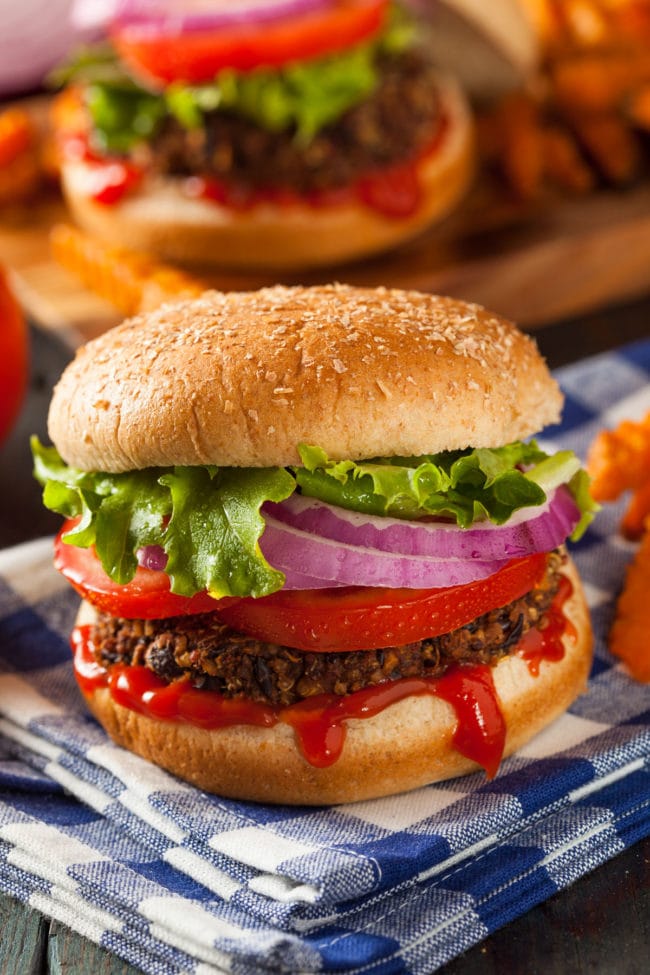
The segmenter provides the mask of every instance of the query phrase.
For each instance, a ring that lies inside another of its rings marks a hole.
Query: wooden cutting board
[[[456,296],[484,304],[531,330],[560,319],[650,293],[650,183],[626,192],[604,192],[579,199],[550,201],[528,210],[500,200],[493,186],[478,185],[453,217],[392,253],[361,263],[279,278],[284,283],[312,283],[335,280],[358,284],[413,288]],[[11,269],[14,284],[26,309],[38,324],[56,330],[72,347],[117,323],[121,316],[110,305],[85,289],[73,275],[59,267],[51,258],[48,236],[52,224],[67,219],[63,202],[54,196],[24,211],[0,215],[0,260]],[[210,271],[209,282],[218,289],[250,289],[279,280],[276,275],[221,272]]]

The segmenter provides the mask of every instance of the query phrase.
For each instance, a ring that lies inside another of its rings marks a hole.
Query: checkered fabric
[[[505,763],[492,782],[479,774],[394,797],[343,806],[313,809],[265,806],[210,797],[113,745],[85,710],[72,676],[67,638],[78,600],[51,567],[51,539],[0,552],[0,888],[61,921],[148,973],[277,972],[428,973],[650,832],[650,687],[633,682],[607,653],[606,636],[616,596],[633,549],[616,534],[621,507],[607,506],[574,552],[591,606],[596,634],[595,660],[588,692],[561,718]],[[561,369],[557,375],[567,396],[563,425],[545,430],[544,447],[571,447],[583,456],[597,431],[625,417],[638,418],[650,408],[650,340]]]

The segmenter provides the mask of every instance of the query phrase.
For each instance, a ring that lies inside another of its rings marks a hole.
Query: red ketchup
[[[452,742],[458,752],[483,767],[490,779],[496,774],[504,749],[506,728],[489,666],[455,667],[439,678],[404,678],[366,688],[345,696],[322,694],[287,707],[273,706],[242,699],[229,699],[214,691],[197,689],[184,679],[167,683],[142,666],[115,665],[109,671],[98,665],[93,656],[90,625],[75,627],[72,636],[75,674],[81,690],[88,695],[106,687],[116,703],[149,717],[170,721],[183,721],[205,729],[213,729],[243,724],[267,728],[283,722],[293,728],[302,754],[311,765],[322,768],[334,764],[340,756],[345,742],[347,720],[371,718],[390,705],[409,696],[430,694],[449,702],[458,719]],[[547,624],[543,630],[531,629],[520,642],[516,652],[526,661],[532,674],[537,675],[542,661],[556,662],[564,656],[562,636],[567,634],[575,639],[575,630],[563,613],[563,606],[572,591],[571,583],[562,576],[560,589],[547,615]]]
[[[522,639],[517,648],[517,653],[528,665],[530,673],[534,676],[538,675],[542,661],[556,662],[562,659],[564,655],[564,645],[561,638],[565,635],[575,642],[577,636],[577,632],[574,626],[566,617],[563,612],[564,605],[573,593],[573,585],[567,577],[561,576],[558,592],[546,615],[544,629],[531,628]]]

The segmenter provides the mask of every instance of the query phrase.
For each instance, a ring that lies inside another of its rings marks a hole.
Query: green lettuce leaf
[[[173,513],[165,533],[164,547],[168,554],[167,572],[172,579],[172,592],[190,593],[205,589],[216,598],[229,595],[265,595],[282,587],[285,575],[268,565],[257,544],[266,524],[259,509],[266,500],[283,500],[295,490],[295,483],[289,473],[281,469],[251,469],[184,467],[162,475],[159,482],[169,488],[173,505]]]
[[[590,492],[591,479],[586,470],[580,469],[573,475],[568,485],[581,512],[581,517],[571,536],[571,541],[577,541],[581,538],[601,507],[594,499]]]
[[[168,112],[165,100],[159,96],[142,90],[132,83],[94,82],[86,86],[84,93],[87,108],[93,120],[93,140],[97,149],[110,154],[127,154],[134,144],[148,140],[154,135]]]
[[[130,76],[120,61],[110,41],[79,47],[68,60],[53,70],[48,77],[49,84],[55,88],[74,83],[82,86],[86,106],[93,121],[92,141],[95,148],[109,154],[126,154],[136,142],[149,139],[155,134],[168,112],[165,100],[160,94],[145,89]]]
[[[377,85],[378,77],[375,62],[375,45],[365,44],[328,58],[291,64],[281,70],[256,70],[246,74],[224,69],[212,84],[197,86],[178,84],[171,85],[165,95],[169,111],[187,128],[201,128],[204,112],[216,109],[226,110],[252,121],[266,130],[275,132],[293,129],[297,141],[307,145],[320,130],[340,117],[346,111],[369,96]]]
[[[295,490],[295,479],[282,468],[252,470],[208,467],[179,467],[113,474],[83,472],[67,466],[54,448],[42,446],[36,437],[32,439],[35,478],[44,486],[44,505],[68,518],[80,517],[78,525],[64,536],[66,543],[87,547],[93,544],[106,573],[121,585],[133,578],[137,564],[136,550],[147,545],[160,544],[166,552],[172,591],[186,596],[205,589],[216,597],[227,595],[265,595],[282,587],[284,575],[269,565],[259,549],[259,538],[265,526],[259,509],[266,500],[282,501]]]
[[[353,510],[408,519],[414,519],[433,515],[453,519],[463,529],[477,521],[486,520],[503,525],[520,508],[543,504],[549,491],[564,482],[568,485],[581,511],[581,520],[574,533],[583,531],[596,510],[588,488],[589,479],[575,454],[567,450],[549,456],[532,441],[528,443],[518,442],[494,449],[471,449],[422,457],[400,458],[362,463],[330,460],[321,448],[302,444],[299,449],[303,467],[293,470],[302,493]]]

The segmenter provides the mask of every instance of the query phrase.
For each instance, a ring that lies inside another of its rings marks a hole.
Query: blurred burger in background
[[[470,113],[460,88],[437,68],[425,30],[403,3],[392,0],[243,0],[239,2],[184,3],[159,0],[121,0],[108,22],[109,44],[87,52],[68,67],[55,116],[62,146],[62,183],[72,212],[81,227],[109,243],[124,243],[167,260],[238,267],[298,268],[336,263],[385,250],[414,235],[450,212],[464,195],[474,170],[474,146]]]

